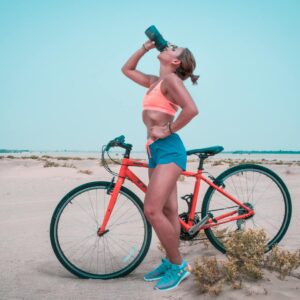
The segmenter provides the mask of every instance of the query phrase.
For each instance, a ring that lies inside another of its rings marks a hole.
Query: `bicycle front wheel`
[[[273,245],[279,243],[287,231],[290,222],[292,210],[292,206],[290,196],[286,186],[279,176],[269,169],[260,165],[248,164],[244,164],[230,168],[217,177],[214,182],[218,185],[223,185],[224,190],[228,193],[247,206],[254,210],[254,216],[246,219],[237,220],[222,224],[205,230],[206,235],[212,244],[219,250],[224,253],[226,252],[225,241],[231,233],[242,228],[263,229],[267,236],[266,251],[269,251]],[[245,213],[244,209],[240,207],[232,201],[216,190],[210,187],[205,195],[202,207],[202,218],[210,212],[216,217],[235,210],[238,212],[233,216],[241,215]]]
[[[132,271],[140,264],[147,253],[151,242],[152,230],[143,213],[143,203],[136,195],[126,188],[122,187],[106,228],[105,234],[99,237],[96,233],[100,227],[110,199],[110,195],[112,187],[110,182],[92,182],[80,186],[68,193],[59,203],[53,214],[50,227],[50,232],[51,244],[56,256],[65,268],[77,276],[82,278],[109,279],[124,276]]]

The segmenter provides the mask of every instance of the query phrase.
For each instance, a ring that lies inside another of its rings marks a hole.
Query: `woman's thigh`
[[[149,172],[149,176],[150,178],[145,199],[145,205],[149,205],[153,206],[157,209],[162,210],[169,200],[170,196],[174,195],[174,187],[176,190],[176,183],[178,178],[182,171],[183,170],[174,163],[167,164],[160,164],[150,171]]]

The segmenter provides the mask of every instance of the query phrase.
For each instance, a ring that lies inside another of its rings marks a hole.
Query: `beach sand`
[[[142,263],[134,272],[123,278],[104,281],[100,280],[86,280],[77,278],[70,273],[59,263],[52,250],[49,237],[49,227],[52,214],[58,202],[68,191],[81,184],[92,181],[111,179],[111,175],[99,166],[99,161],[90,159],[61,161],[49,159],[62,165],[67,162],[66,167],[43,167],[45,162],[37,159],[13,158],[1,158],[0,164],[0,299],[131,299],[216,299],[208,294],[202,295],[198,294],[197,285],[192,275],[176,289],[168,292],[158,292],[153,289],[153,283],[147,283],[143,281],[143,275],[154,267],[163,255],[157,246],[158,242],[154,234],[151,246],[146,257]],[[241,290],[233,290],[226,285],[218,299],[240,299],[245,296],[251,299],[300,299],[300,268],[284,280],[279,280],[275,273],[265,272],[265,278],[257,282],[246,282]],[[280,244],[283,249],[296,250],[300,248],[300,238],[299,234],[300,222],[300,166],[296,164],[290,166],[283,164],[268,164],[267,166],[277,173],[286,183],[291,195],[293,206],[293,212],[291,224],[286,235]],[[224,259],[223,255],[211,246],[206,248],[201,244],[181,246],[182,255],[192,264],[196,257],[216,255]],[[178,183],[179,194],[191,193],[193,181],[188,180]],[[207,171],[216,176],[229,166],[208,164]],[[147,184],[147,169],[133,168],[142,180]],[[143,199],[143,194],[127,180],[125,184]],[[88,170],[93,171],[90,175],[78,172],[81,170]],[[189,163],[189,170],[195,170],[195,163]],[[180,210],[184,208],[185,202],[180,200]]]

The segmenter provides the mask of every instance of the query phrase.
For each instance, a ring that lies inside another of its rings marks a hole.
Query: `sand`
[[[49,227],[52,214],[58,202],[69,190],[83,183],[98,180],[110,180],[111,176],[94,160],[55,161],[61,164],[67,163],[69,167],[55,167],[43,168],[44,162],[36,159],[8,158],[1,158],[0,164],[0,299],[145,299],[214,299],[213,295],[199,295],[193,276],[186,280],[175,290],[167,292],[158,292],[153,289],[153,283],[147,283],[143,281],[143,274],[151,269],[163,255],[157,246],[157,237],[153,237],[151,247],[144,261],[136,270],[124,278],[105,281],[99,280],[86,280],[77,278],[62,267],[52,251],[49,236]],[[233,290],[227,285],[217,299],[240,299],[245,296],[251,299],[300,299],[300,269],[282,281],[278,279],[275,273],[266,272],[265,279],[258,282],[247,282],[241,290]],[[274,171],[284,180],[288,187],[292,198],[293,206],[293,216],[288,232],[280,244],[282,248],[290,250],[300,249],[299,229],[300,225],[300,166],[295,164],[291,166],[284,165],[267,164]],[[225,257],[211,246],[207,249],[201,244],[181,246],[182,254],[191,264],[197,256],[205,256],[216,255],[221,258]],[[189,192],[193,182],[187,180],[178,184],[179,192],[183,194]],[[208,165],[207,170],[215,176],[229,166],[223,165],[214,166]],[[147,170],[135,168],[136,173],[147,184]],[[128,181],[125,186],[133,189],[143,200],[143,194]],[[81,170],[88,170],[93,171],[90,175],[78,172]],[[191,163],[188,168],[192,169],[196,165]],[[179,205],[183,210],[184,204],[182,200]],[[70,168],[72,163],[76,168]]]

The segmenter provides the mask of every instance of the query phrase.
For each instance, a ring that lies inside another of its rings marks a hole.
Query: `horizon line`
[[[8,153],[13,153],[34,152],[63,152],[69,153],[71,152],[78,153],[86,153],[97,152],[101,153],[101,150],[69,150],[65,149],[61,150],[44,150],[24,149],[8,149],[0,148],[0,152],[1,154]],[[300,154],[300,150],[285,150],[279,149],[281,150],[228,150],[222,151],[222,153],[241,154],[245,154],[250,153],[254,154],[257,153],[257,154],[262,153],[270,153],[268,154],[274,153],[278,154],[281,153]],[[132,150],[132,152],[145,152],[145,150]],[[121,150],[113,150],[110,152],[123,152],[123,150],[119,149]]]

